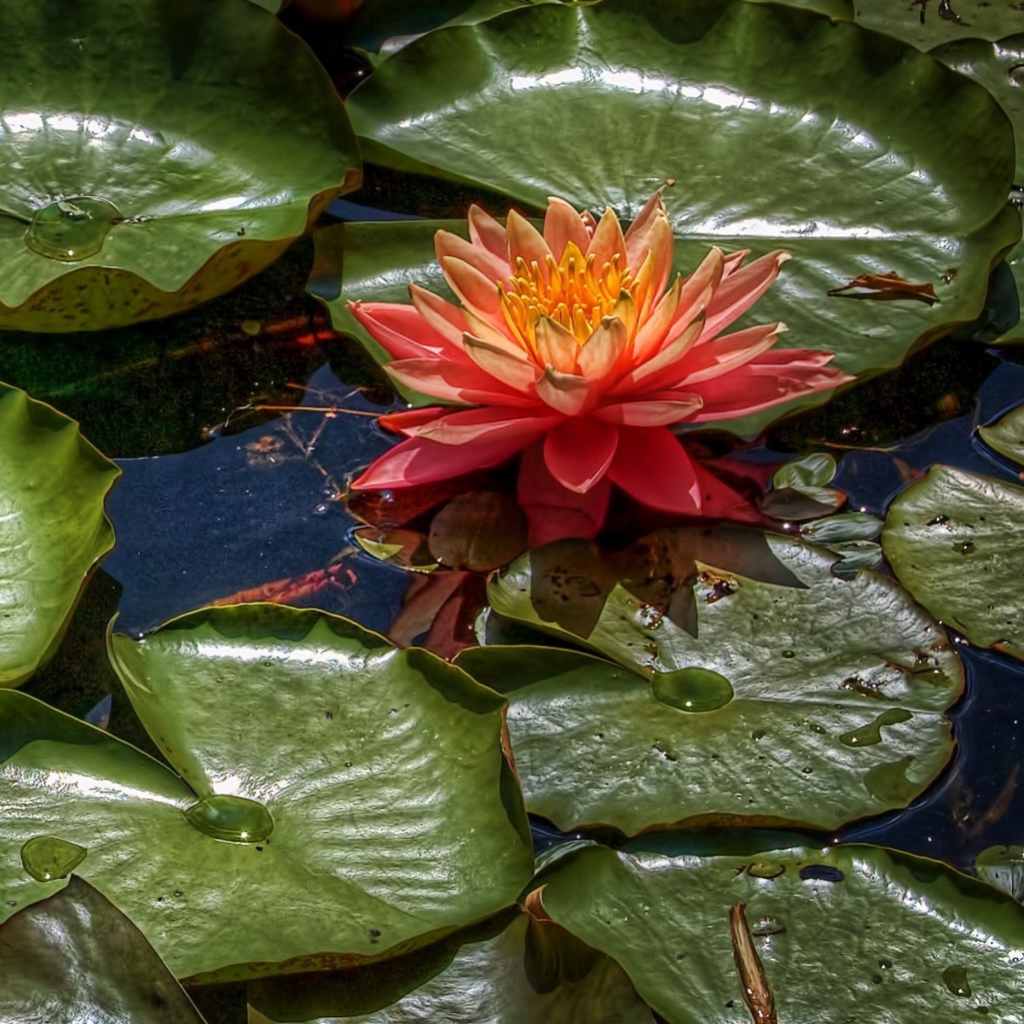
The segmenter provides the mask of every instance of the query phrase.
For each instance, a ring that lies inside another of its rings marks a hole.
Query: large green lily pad
[[[1020,218],[1005,206],[1013,168],[1013,137],[1003,112],[987,92],[905,45],[794,7],[743,3],[709,4],[702,0],[609,0],[593,6],[542,5],[516,10],[477,26],[442,29],[411,44],[382,65],[347,101],[368,160],[470,180],[538,209],[551,194],[600,211],[608,204],[628,220],[655,189],[671,181],[664,198],[677,235],[686,239],[677,263],[691,269],[711,244],[760,253],[780,246],[796,256],[749,316],[760,322],[782,319],[790,326],[783,345],[835,350],[837,367],[858,375],[896,366],[909,349],[979,315],[993,262],[1019,238]],[[910,284],[932,284],[939,302],[874,293],[827,294],[863,275],[894,272]],[[353,243],[393,250],[392,233],[417,229],[375,224],[373,241]],[[374,274],[394,281],[403,265],[379,258]],[[757,430],[770,416],[738,423],[739,433]],[[432,258],[424,246],[418,264]]]
[[[520,914],[495,935],[471,939],[457,951],[446,968],[392,1003],[387,998],[392,989],[409,983],[409,966],[399,958],[379,965],[376,976],[368,986],[355,977],[338,979],[338,1010],[310,1017],[308,996],[290,1012],[287,1003],[274,1007],[258,1004],[266,1017],[277,1021],[312,1020],[322,1024],[343,1020],[355,1024],[414,1024],[425,1021],[442,1022],[471,1021],[475,1024],[565,1024],[654,1024],[651,1012],[637,995],[627,976],[615,961],[589,947],[557,925]],[[378,1000],[391,1003],[369,1013],[352,1007]]]
[[[15,914],[0,930],[0,1024],[55,1024],[59,1022],[98,1024],[203,1024],[202,1019],[183,990],[136,927],[93,888],[79,878],[72,878],[64,890]]]
[[[865,27],[906,41],[921,49],[926,50],[951,41],[973,39],[991,40],[1024,30],[1024,13],[1014,0],[923,0],[922,4],[909,0],[854,0],[856,21]]]
[[[923,479],[907,488],[890,506],[881,540],[885,554],[901,582],[931,613],[981,647],[994,647],[1018,658],[1024,658],[1024,605],[1020,585],[1024,567],[1024,553],[1014,541],[1024,529],[1024,488],[938,464]]]
[[[22,391],[0,384],[0,687],[16,685],[25,679],[53,652],[92,569],[113,546],[115,535],[104,511],[104,500],[120,471],[81,436],[76,423],[44,404],[31,399]]]
[[[167,0],[90,0],[61,7],[59,16],[48,5],[5,2],[0,7],[0,36],[4,41],[0,92],[0,326],[45,331],[96,329],[166,315],[225,292],[279,256],[333,197],[358,185],[358,151],[343,109],[325,72],[305,47],[266,10],[241,0],[171,3]]]
[[[633,672],[576,652],[502,646],[465,651],[457,662],[482,682],[509,695],[509,731],[528,808],[567,831],[583,825],[612,824],[628,834],[674,823],[796,824],[828,830],[854,818],[904,806],[940,772],[953,750],[946,710],[962,691],[962,670],[941,629],[890,581],[869,570],[841,579],[830,572],[835,559],[823,550],[792,539],[748,533],[748,557],[724,533],[718,544],[685,531],[664,531],[649,540],[649,556],[609,565],[583,542],[560,542],[526,555],[490,585],[491,606],[500,614],[599,650]],[[751,557],[750,537],[764,544],[760,564]],[[706,564],[712,554],[716,565],[743,565],[748,575]]]
[[[593,847],[561,860],[543,880],[542,901],[547,914],[589,944],[618,959],[648,1003],[671,1024],[745,1024],[751,1020],[735,962],[730,918],[738,904],[764,977],[773,996],[777,1017],[752,1017],[794,1024],[870,1021],[874,1024],[903,1024],[919,1018],[974,1024],[985,1019],[1021,1024],[1020,992],[1024,981],[1024,910],[1005,894],[932,861],[869,846],[765,850],[749,839],[742,853],[703,858],[691,855],[683,839],[616,850]]]
[[[114,634],[110,655],[140,718],[179,776],[121,741],[16,692],[0,693],[1,736],[0,792],[6,812],[0,828],[0,878],[6,915],[63,885],[41,851],[26,855],[25,844],[40,835],[82,847],[88,852],[76,870],[134,920],[176,974],[200,982],[342,966],[414,946],[512,903],[532,872],[531,845],[519,793],[502,753],[504,700],[452,667],[421,650],[400,651],[352,622],[317,612],[261,604],[198,612],[138,641]]]

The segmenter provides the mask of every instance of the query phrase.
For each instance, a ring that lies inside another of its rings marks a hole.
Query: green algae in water
[[[653,696],[663,703],[682,711],[697,713],[717,710],[732,701],[734,692],[729,680],[713,670],[697,667],[691,667],[668,673],[655,672],[651,682]]]
[[[858,747],[878,744],[881,740],[881,729],[886,726],[898,724],[909,720],[912,716],[909,711],[899,708],[892,708],[882,713],[872,722],[859,728],[843,733],[839,738],[840,742],[847,746]]]

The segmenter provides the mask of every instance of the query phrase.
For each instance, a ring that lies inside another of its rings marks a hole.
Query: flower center
[[[605,317],[611,315],[624,291],[628,292],[632,283],[630,269],[622,266],[624,257],[617,253],[598,268],[593,255],[585,256],[575,244],[569,242],[559,263],[549,256],[543,268],[535,261],[528,265],[522,257],[517,258],[515,271],[509,286],[500,285],[500,297],[505,320],[525,349],[535,352],[535,326],[542,317],[548,317],[573,334],[582,347]]]

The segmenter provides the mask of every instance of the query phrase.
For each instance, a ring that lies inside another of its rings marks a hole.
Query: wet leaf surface
[[[314,612],[253,605],[200,612],[138,642],[116,633],[111,640],[112,660],[142,721],[178,775],[115,738],[15,692],[0,695],[4,725],[0,787],[8,814],[0,830],[0,875],[8,914],[61,888],[60,880],[36,881],[21,863],[24,844],[42,834],[88,850],[78,872],[133,918],[177,975],[209,982],[344,965],[414,946],[510,904],[531,873],[532,857],[519,797],[501,753],[502,700],[423,651],[402,652],[352,622]]]
[[[864,27],[893,36],[926,50],[956,40],[995,39],[1024,30],[1024,12],[1015,0],[854,0],[855,18]]]
[[[471,1021],[475,1024],[575,1024],[581,1020],[596,1024],[654,1024],[650,1011],[637,995],[622,969],[611,959],[596,952],[557,925],[532,919],[527,914],[514,914],[489,935],[455,935],[445,946],[446,959],[433,964],[433,977],[424,974],[419,962],[435,950],[424,950],[417,961],[395,960],[354,973],[336,975],[324,984],[316,980],[289,1001],[289,979],[250,986],[250,998],[258,1010],[274,1021],[314,1020],[321,1024],[343,1020],[358,1024],[400,1024]],[[408,992],[414,978],[422,984]]]
[[[18,912],[0,928],[0,1022],[8,1024],[114,1024],[203,1024],[203,1018],[140,931],[111,903],[83,880],[74,876],[62,891]]]
[[[1024,466],[1024,406],[1019,406],[1000,417],[998,421],[988,426],[978,427],[978,434],[987,446],[1019,466]]]
[[[558,863],[542,880],[541,896],[546,913],[585,941],[619,960],[644,998],[671,1024],[746,1024],[751,1020],[734,961],[729,914],[740,902],[781,1023],[868,1020],[881,1024],[903,1024],[920,1016],[965,1023],[987,1018],[1015,1024],[1024,1020],[1019,997],[1024,958],[1024,910],[1002,893],[933,861],[868,846],[766,848],[756,837],[738,841],[739,854],[699,857],[691,840],[669,836],[638,842],[618,852],[605,848],[584,849]]]
[[[1024,488],[938,464],[921,480],[908,488],[890,505],[882,538],[885,555],[902,584],[934,615],[981,647],[993,646],[1018,658],[1024,658],[1024,605],[1021,600],[1020,582],[1024,567],[1024,553],[1007,539],[1016,537],[1024,526]]]
[[[114,544],[113,529],[104,512],[104,502],[118,475],[118,469],[84,439],[73,421],[16,389],[0,384],[0,621],[0,686],[18,685],[52,654],[91,571]]]
[[[301,43],[256,5],[237,2],[169,4],[159,0],[88,0],[55,16],[47,5],[8,5],[0,17],[5,50],[0,111],[0,167],[5,168],[0,196],[0,324],[42,332],[96,329],[167,315],[223,293],[277,258],[334,196],[359,184],[359,159],[352,132],[328,78]]]
[[[982,880],[1009,895],[1018,902],[1024,902],[1024,846],[1000,846],[988,847],[979,854],[974,863],[975,871]]]
[[[848,820],[905,805],[936,777],[953,751],[946,709],[960,696],[962,669],[942,630],[895,584],[871,571],[835,576],[827,553],[794,539],[737,531],[698,531],[663,531],[646,542],[647,560],[625,554],[604,559],[589,545],[570,541],[534,551],[492,581],[488,596],[498,615],[600,651],[632,672],[574,652],[498,647],[466,651],[458,664],[510,697],[509,726],[528,809],[569,830],[585,824],[612,824],[629,834],[669,823],[743,820],[746,824],[798,823],[828,830]]]

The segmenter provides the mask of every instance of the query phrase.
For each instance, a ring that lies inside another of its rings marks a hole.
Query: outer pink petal
[[[737,369],[726,378],[693,386],[693,390],[704,398],[704,407],[692,420],[698,422],[741,417],[785,402],[801,395],[834,388],[853,379],[850,375],[824,365],[833,355],[813,350],[785,349],[765,352],[756,360]]]
[[[511,457],[531,440],[521,437],[506,437],[493,442],[452,446],[416,437],[402,442],[379,458],[356,480],[350,485],[353,490],[378,490],[411,486],[454,477],[471,471],[496,465]]]
[[[536,263],[543,281],[547,283],[549,276],[548,258],[552,255],[549,247],[542,234],[523,216],[512,210],[509,214],[507,220],[508,254],[508,263],[514,274],[519,272],[518,260],[522,259],[528,267]]]
[[[703,400],[696,394],[688,396],[682,391],[660,394],[654,393],[642,400],[603,406],[594,411],[593,416],[597,419],[610,423],[628,426],[660,426],[678,423],[690,418],[702,408]]]
[[[674,244],[672,228],[659,189],[648,201],[626,232],[624,237],[627,265],[635,271],[641,267],[648,254],[652,254],[656,271],[653,288],[654,296],[660,296],[665,289],[671,269]]]
[[[449,412],[416,426],[409,425],[403,428],[404,434],[432,440],[442,445],[459,446],[493,442],[500,439],[518,437],[535,438],[560,422],[560,417],[533,410],[493,406]]]
[[[501,303],[498,284],[493,278],[489,278],[469,263],[457,257],[447,256],[441,260],[442,268],[449,285],[469,311],[497,326],[503,324],[504,320],[501,310]]]
[[[602,479],[613,459],[617,447],[619,430],[615,425],[583,417],[565,420],[547,435],[544,444],[544,457],[547,467],[555,479],[570,491],[585,494]]]
[[[395,380],[423,394],[429,395],[444,401],[484,405],[512,405],[526,407],[538,405],[535,398],[517,392],[507,387],[472,363],[467,365],[442,359],[409,359],[394,361],[385,367],[386,372]]]
[[[349,303],[350,311],[371,336],[395,359],[420,358],[450,352],[451,346],[447,339],[432,328],[412,306],[392,303],[366,303],[356,301]]]
[[[591,382],[586,378],[578,375],[562,373],[549,366],[535,383],[535,390],[540,399],[550,407],[565,416],[576,416],[584,409],[591,397]]]
[[[615,253],[620,255],[620,264],[625,270],[625,241],[618,218],[612,209],[608,208],[599,221],[585,253],[586,256],[594,255],[594,263],[599,268],[609,261]]]
[[[388,430],[408,436],[415,436],[418,428],[450,412],[449,408],[427,407],[425,408],[413,408],[397,412],[384,414],[378,418],[379,425]]]
[[[689,385],[708,381],[727,375],[761,355],[775,344],[780,334],[787,330],[784,324],[776,323],[754,327],[693,346],[680,365],[680,374],[675,383]],[[723,382],[724,387],[728,386],[727,382]]]
[[[683,332],[654,356],[625,376],[611,389],[610,394],[617,395],[635,395],[639,397],[653,389],[659,390],[678,381],[683,359],[697,341],[703,327],[703,318],[698,318]]]
[[[508,271],[507,260],[508,247],[506,229],[498,221],[476,204],[472,204],[469,208],[467,215],[470,237],[474,244],[485,249],[494,256],[505,263],[507,276]]]
[[[698,515],[701,510],[701,493],[693,464],[680,441],[666,427],[636,428],[623,427],[619,432],[619,445],[614,459],[608,471],[609,478],[639,501],[652,507],[684,515]]]
[[[768,289],[777,277],[782,264],[791,258],[790,254],[780,250],[766,254],[747,266],[737,270],[722,280],[707,308],[707,316],[702,340],[712,338],[745,313]]]
[[[544,237],[556,262],[561,260],[567,244],[573,241],[582,254],[586,252],[591,240],[582,218],[571,205],[564,200],[556,197],[549,197],[544,223]]]
[[[444,230],[438,230],[435,235],[435,251],[439,262],[443,263],[446,257],[456,258],[465,262],[472,266],[491,282],[507,282],[509,278],[509,266],[507,258],[497,256],[484,247],[476,245],[451,232]]]
[[[445,339],[450,351],[462,351],[462,336],[468,329],[466,319],[461,309],[443,298],[411,282],[409,286],[410,298],[415,308],[432,329]]]

